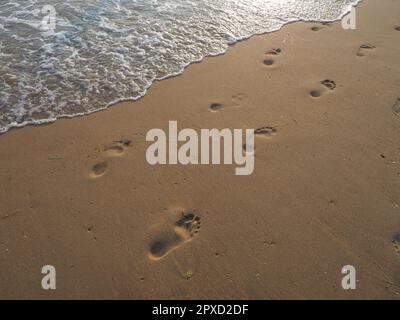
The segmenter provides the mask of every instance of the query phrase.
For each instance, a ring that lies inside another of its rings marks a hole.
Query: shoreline
[[[214,55],[212,54],[208,54],[204,56],[199,60],[190,62],[184,66],[177,73],[171,74],[165,77],[153,79],[150,85],[146,88],[144,94],[136,98],[123,98],[116,101],[112,102],[101,108],[96,110],[72,115],[62,114],[52,119],[42,119],[35,122],[25,122],[9,126],[6,131],[0,131],[0,136],[14,129],[21,129],[25,127],[46,125],[55,123],[58,119],[72,119],[78,117],[90,116],[91,114],[104,111],[116,105],[123,103],[133,103],[145,97],[149,89],[150,90],[154,83],[174,78],[183,74],[187,68],[194,64],[202,63],[205,59],[217,57],[225,55],[230,49],[239,43],[250,39],[254,37],[265,36],[280,31],[287,26],[295,23],[318,24],[330,24],[339,22],[351,11],[347,10],[340,18],[333,20],[310,21],[300,20],[291,21],[284,24],[276,30],[266,31],[256,33],[237,39],[233,42],[228,44],[226,50]],[[353,8],[357,8],[364,0],[358,0],[357,4],[349,5]]]
[[[89,116],[58,119],[55,123],[14,129],[0,135],[0,271],[0,297],[4,299],[82,299],[399,299],[400,293],[400,134],[400,120],[392,111],[400,94],[399,27],[400,4],[389,0],[361,1],[357,9],[357,30],[343,30],[339,22],[324,25],[319,23],[293,23],[276,32],[257,36],[237,43],[224,54],[192,64],[179,76],[155,82],[144,97],[134,102],[123,102]],[[251,176],[238,177],[233,174],[235,166],[186,166],[178,165],[150,166],[146,161],[146,133],[155,128],[167,129],[169,120],[176,120],[180,128],[201,128],[274,129],[256,138],[255,169]],[[54,265],[57,271],[57,290],[49,292],[40,289],[43,265]],[[357,271],[357,290],[342,290],[342,266],[353,265]],[[197,231],[193,237],[181,226],[188,223]]]

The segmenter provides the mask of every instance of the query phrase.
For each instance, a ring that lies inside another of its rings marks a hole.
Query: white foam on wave
[[[335,21],[344,16],[359,0],[120,0],[68,0],[19,0],[18,3],[11,1],[0,5],[0,55],[2,62],[0,66],[0,134],[14,127],[52,122],[58,118],[80,116],[104,109],[118,102],[138,99],[144,95],[153,82],[181,74],[189,64],[200,61],[206,57],[225,53],[229,45],[257,34],[276,31],[286,24],[297,21]],[[52,4],[57,12],[57,28],[54,32],[40,33],[40,17],[36,14],[43,6]]]

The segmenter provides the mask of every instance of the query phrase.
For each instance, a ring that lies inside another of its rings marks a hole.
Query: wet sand
[[[357,7],[357,30],[344,30],[340,24],[298,23],[288,25],[278,32],[255,37],[232,46],[226,55],[206,59],[201,63],[191,65],[181,76],[155,83],[144,98],[136,102],[126,102],[86,117],[59,120],[53,124],[12,130],[0,137],[0,298],[45,298],[214,299],[374,299],[400,299],[400,122],[398,101],[400,94],[400,2],[388,0],[367,0]],[[256,137],[255,170],[251,176],[236,177],[233,166],[189,166],[177,165],[151,166],[146,161],[146,133],[153,128],[167,129],[169,120],[177,120],[179,128],[262,129]],[[54,265],[57,272],[57,290],[44,292],[41,287],[43,265]],[[358,283],[356,290],[343,291],[341,268],[346,265],[356,266]]]

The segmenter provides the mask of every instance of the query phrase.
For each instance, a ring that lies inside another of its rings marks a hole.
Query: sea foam
[[[254,35],[278,30],[286,24],[296,21],[333,21],[339,19],[360,1],[354,0],[84,0],[27,0],[7,1],[0,6],[0,134],[14,127],[51,122],[62,116],[70,117],[92,113],[124,100],[135,100],[143,96],[154,81],[180,74],[191,63],[201,61],[204,57],[223,54],[231,44]],[[53,5],[56,11],[56,29],[52,32],[41,32],[40,25],[44,15],[40,12],[44,5]]]

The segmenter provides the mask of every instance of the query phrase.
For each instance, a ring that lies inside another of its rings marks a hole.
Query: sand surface
[[[232,47],[226,55],[205,59],[202,63],[191,65],[181,76],[155,83],[143,99],[114,106],[105,111],[80,118],[62,119],[53,124],[12,130],[0,137],[0,298],[29,298],[242,299],[340,299],[372,298],[400,299],[400,89],[400,14],[400,0],[366,0],[357,9],[357,30],[344,30],[340,24],[297,23],[286,26],[279,32],[251,38]],[[146,133],[153,128],[167,129],[169,120],[177,120],[180,128],[274,128],[276,132],[256,138],[255,173],[246,177],[234,176],[234,166],[150,166],[146,161]],[[57,290],[45,291],[40,287],[43,265],[55,265],[57,272]],[[351,264],[357,268],[357,290],[343,291],[341,268]],[[209,108],[214,102],[222,105],[216,112]],[[193,238],[182,225],[190,224]],[[276,55],[267,52],[280,48]],[[193,214],[182,217],[182,212]]]

